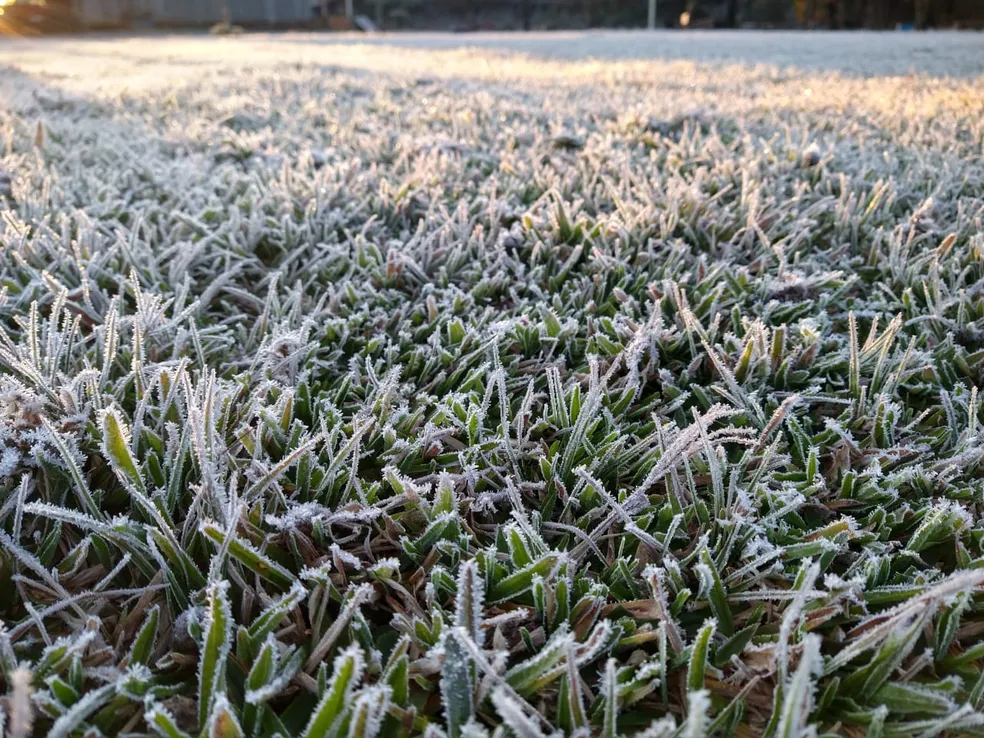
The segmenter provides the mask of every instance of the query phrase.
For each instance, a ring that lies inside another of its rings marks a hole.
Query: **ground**
[[[984,733],[984,533],[980,394],[984,362],[984,42],[981,34],[618,33],[508,35],[148,37],[0,41],[0,667],[6,735],[431,736],[977,735]]]

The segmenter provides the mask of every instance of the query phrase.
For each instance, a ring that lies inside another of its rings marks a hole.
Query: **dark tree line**
[[[886,27],[901,23],[908,23],[918,28],[980,23],[983,12],[980,1],[966,2],[959,0],[869,0],[806,0],[802,21],[809,26],[825,26],[834,28],[849,27]]]
[[[739,27],[743,25],[816,28],[892,28],[899,24],[910,24],[917,28],[962,26],[967,27],[984,26],[984,0],[657,0],[657,21],[660,26],[678,26],[684,13],[692,25],[720,27]],[[461,28],[510,25],[515,28],[590,26],[641,26],[647,23],[648,0],[372,0],[384,3],[387,17],[395,10],[394,18],[405,18],[438,28],[445,20]],[[370,0],[356,0],[356,6],[367,5]]]

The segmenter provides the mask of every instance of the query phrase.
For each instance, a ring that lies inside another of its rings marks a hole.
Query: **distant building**
[[[295,26],[309,23],[320,15],[318,0],[73,0],[73,7],[80,22],[87,27],[117,27],[144,26],[178,27],[183,26],[207,26],[224,20],[244,26]]]
[[[80,22],[87,27],[116,27],[129,25],[128,11],[130,3],[125,0],[74,0],[74,11]]]
[[[151,16],[155,25],[204,25],[226,20],[232,23],[247,26],[286,26],[310,23],[315,16],[311,0],[145,0],[151,7]],[[227,6],[229,19],[223,17]]]

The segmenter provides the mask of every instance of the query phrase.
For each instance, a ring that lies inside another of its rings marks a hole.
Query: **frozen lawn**
[[[525,35],[155,37],[0,41],[0,693],[6,735],[400,736],[682,735],[984,735],[984,446],[979,391],[984,375],[984,34],[574,33]]]

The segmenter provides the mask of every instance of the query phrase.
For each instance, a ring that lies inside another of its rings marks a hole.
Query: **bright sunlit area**
[[[785,0],[432,2],[7,2],[0,18],[0,648],[0,732],[5,736],[616,738],[984,735],[984,415],[984,38],[977,3]]]

